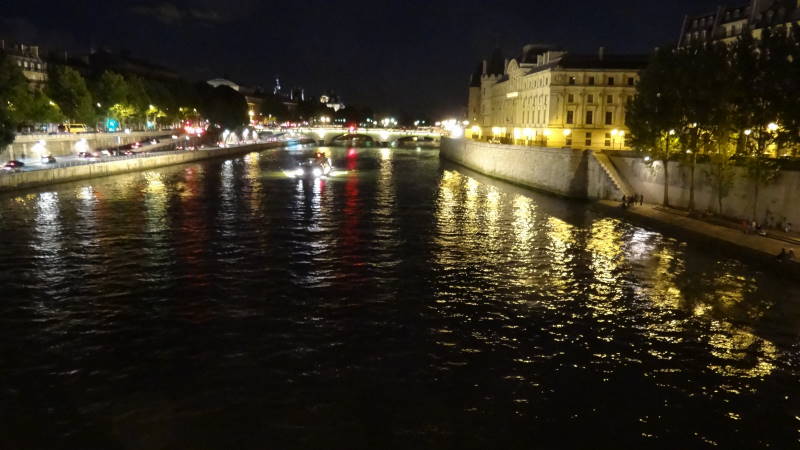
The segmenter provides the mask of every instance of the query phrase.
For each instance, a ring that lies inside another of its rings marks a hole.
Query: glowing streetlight
[[[752,130],[751,129],[747,129],[743,131],[746,136],[750,136],[752,134]]]
[[[767,127],[769,131],[773,132],[778,130],[779,128],[778,124],[777,124],[773,122],[771,123],[769,123]]]

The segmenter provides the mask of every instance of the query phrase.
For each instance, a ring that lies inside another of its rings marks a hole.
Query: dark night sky
[[[28,1],[12,0],[4,5],[0,25],[0,35],[52,48],[65,47],[85,54],[91,46],[130,50],[133,55],[172,67],[194,79],[207,79],[225,75],[242,84],[269,86],[277,73],[286,86],[301,85],[312,93],[334,88],[346,102],[371,105],[378,111],[406,111],[416,114],[428,113],[434,118],[460,112],[465,100],[468,77],[475,66],[498,42],[507,53],[517,54],[526,42],[545,42],[560,45],[569,50],[588,52],[605,45],[609,52],[641,52],[677,40],[684,14],[712,11],[721,0],[572,0],[482,1],[468,0],[340,1],[288,0],[280,2],[249,0],[90,1],[86,0]]]

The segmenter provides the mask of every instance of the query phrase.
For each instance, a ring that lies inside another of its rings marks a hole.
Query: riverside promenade
[[[733,250],[738,254],[745,254],[771,266],[778,272],[793,275],[800,275],[800,238],[797,233],[767,232],[767,237],[756,234],[747,234],[736,228],[733,222],[726,226],[691,217],[679,210],[670,210],[658,205],[646,204],[622,208],[620,201],[600,200],[595,203],[598,209],[658,228],[667,228],[680,234],[686,235],[705,245]],[[782,249],[793,250],[796,256],[794,260],[779,262],[776,258]]]
[[[205,159],[234,156],[246,153],[285,146],[286,142],[269,142],[267,143],[256,143],[224,148],[211,148],[192,151],[179,151],[161,152],[125,157],[112,157],[108,159],[90,163],[71,166],[14,173],[0,173],[0,192],[11,191],[21,189],[38,187],[67,182],[151,169],[165,166],[189,163]]]

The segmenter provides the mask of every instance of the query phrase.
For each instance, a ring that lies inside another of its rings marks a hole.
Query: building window
[[[566,122],[568,124],[573,124],[574,122],[574,111],[567,111]]]
[[[589,78],[588,76],[588,85],[594,85],[595,83],[595,78],[594,76],[590,76]]]
[[[592,133],[590,132],[586,132],[585,135],[585,145],[587,146],[591,146],[592,144]]]
[[[608,85],[614,85],[614,78],[612,77],[608,77]]]
[[[568,94],[568,95],[567,99],[568,103],[574,103],[574,94]]]
[[[634,77],[629,77],[628,76],[627,81],[628,86],[634,86]]]
[[[593,111],[587,111],[586,114],[586,119],[585,123],[588,125],[592,125],[593,123]]]
[[[574,76],[570,76],[568,80],[568,84],[571,85],[575,85],[576,81],[575,77]]]
[[[588,94],[587,97],[587,102],[588,104],[592,104],[593,102],[593,96],[592,94]]]
[[[605,123],[606,125],[610,125],[613,124],[613,114],[611,111],[607,111],[605,114]]]
[[[613,104],[613,96],[608,94],[606,100],[607,104]]]
[[[610,147],[611,145],[611,134],[609,133],[605,133],[605,137],[604,146],[606,147]]]
[[[572,139],[571,135],[565,138],[565,145],[567,146],[571,146],[572,144]]]

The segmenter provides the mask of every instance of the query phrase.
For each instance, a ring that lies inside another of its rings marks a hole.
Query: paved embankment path
[[[627,218],[638,219],[658,227],[666,227],[705,240],[707,244],[717,243],[759,259],[764,262],[773,263],[780,266],[782,270],[800,275],[800,246],[782,240],[755,234],[746,234],[740,230],[707,222],[682,215],[669,212],[662,209],[655,205],[648,204],[627,207],[623,209],[618,201],[602,200],[596,203],[601,209]],[[795,251],[796,259],[779,263],[776,257],[783,249]]]

